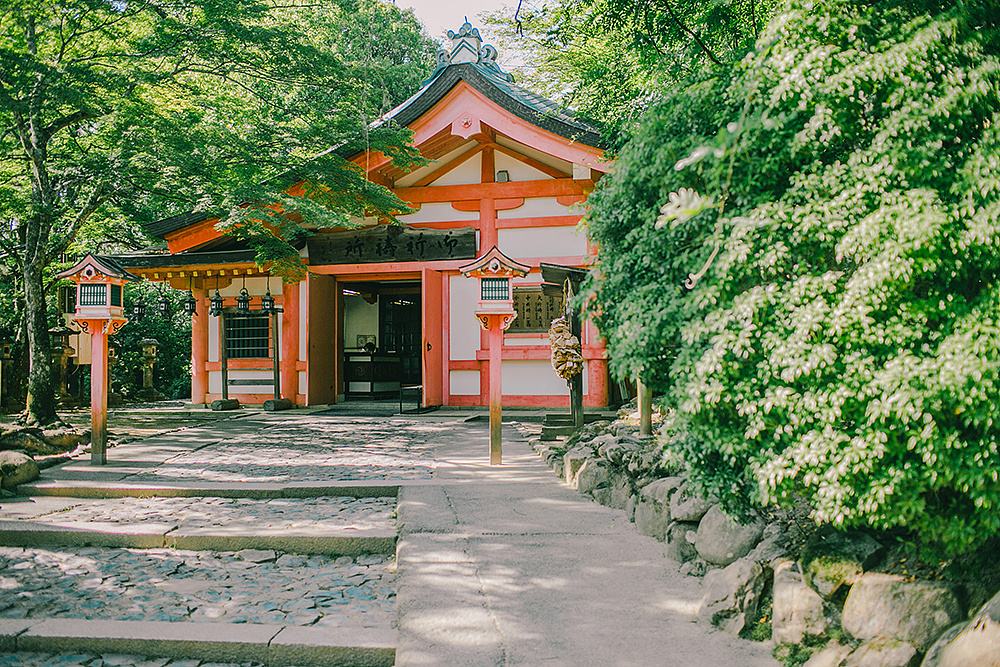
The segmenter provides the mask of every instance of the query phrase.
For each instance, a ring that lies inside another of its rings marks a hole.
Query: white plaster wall
[[[542,395],[546,396],[569,395],[567,383],[557,375],[547,360],[525,360],[523,361],[504,361],[502,367],[502,373],[503,393],[511,395]]]
[[[474,360],[480,345],[480,327],[474,315],[479,300],[478,281],[458,275],[450,277],[449,300],[449,320],[450,326],[449,337],[450,359],[455,360]]]
[[[308,390],[308,376],[306,371],[298,371],[298,393],[301,394],[306,395]]]
[[[231,397],[241,394],[256,394],[273,392],[273,371],[229,370],[229,380],[261,380],[260,385],[247,385],[229,386],[229,393]],[[209,393],[221,394],[222,389],[222,382],[221,371],[209,371]]]
[[[496,171],[507,170],[510,177],[510,181],[517,181],[540,180],[552,178],[549,175],[529,165],[501,152],[495,152],[495,167]]]
[[[208,322],[208,361],[217,363],[220,359],[220,341],[219,337],[220,323],[220,317],[209,317]]]
[[[451,151],[440,158],[431,162],[396,180],[394,184],[395,187],[407,187],[411,186],[426,175],[431,173],[442,166],[457,159],[461,159],[463,155],[471,151],[479,143],[475,141],[469,141],[458,148]]]
[[[524,204],[519,208],[497,211],[497,218],[502,219],[577,215],[582,212],[574,206],[565,206],[559,203],[555,197],[538,197],[525,199]]]
[[[530,346],[549,345],[548,335],[541,335],[538,337],[533,337],[527,338],[518,336],[514,338],[509,337],[505,339],[505,346],[510,347],[523,347]]]
[[[466,159],[456,167],[431,183],[432,186],[458,185],[469,184],[477,184],[481,182],[482,174],[482,153],[480,152],[475,155]]]
[[[378,303],[372,304],[367,303],[361,296],[353,295],[345,295],[344,345],[345,349],[353,349],[357,347],[357,335],[378,335],[378,316],[379,310]]]
[[[574,256],[582,256],[586,254],[586,237],[583,231],[575,227],[549,227],[502,229],[498,230],[498,243],[501,251],[514,259],[521,257]]]
[[[449,395],[473,395],[478,396],[480,393],[480,372],[476,370],[452,370],[449,374]]]
[[[497,137],[497,143],[511,149],[545,163],[562,171],[568,176],[572,173],[572,165],[571,163],[533,148],[501,135]]]
[[[479,211],[460,211],[453,208],[449,202],[434,202],[423,204],[420,209],[414,213],[396,216],[399,220],[405,223],[436,222],[463,221],[475,221],[479,219]]]

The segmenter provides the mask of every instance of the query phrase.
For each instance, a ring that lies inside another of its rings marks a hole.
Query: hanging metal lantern
[[[172,305],[166,294],[163,294],[160,299],[158,305],[158,310],[161,317],[165,318],[169,318],[171,315]]]
[[[251,299],[247,289],[243,286],[236,300],[237,310],[243,313],[249,312]]]
[[[132,305],[131,310],[131,315],[133,319],[138,320],[142,320],[145,315],[145,305],[140,299],[136,299]]]
[[[188,294],[186,298],[183,303],[183,309],[185,313],[190,316],[196,315],[197,311],[197,300],[193,297],[193,292],[189,290]]]
[[[224,303],[223,299],[218,289],[217,288],[210,301],[210,314],[215,317],[219,316],[223,313]]]
[[[272,314],[276,312],[275,301],[269,290],[268,290],[262,298],[261,303],[261,312],[268,314]]]

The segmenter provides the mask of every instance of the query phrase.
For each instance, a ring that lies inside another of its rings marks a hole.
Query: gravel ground
[[[34,520],[62,523],[99,522],[118,524],[153,523],[170,524],[183,529],[197,529],[224,527],[229,531],[271,529],[289,530],[308,529],[310,533],[347,529],[390,529],[394,526],[392,518],[396,503],[395,498],[367,498],[331,497],[263,500],[222,498],[184,497],[180,498],[126,498],[84,501],[66,509],[36,516]]]
[[[342,557],[283,555],[265,551],[222,552],[91,548],[69,550],[0,547],[0,618],[63,618],[307,625],[393,626],[395,618],[395,594],[391,559],[383,556]]]

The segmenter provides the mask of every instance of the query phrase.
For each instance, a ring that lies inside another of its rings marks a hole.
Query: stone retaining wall
[[[625,511],[641,533],[663,542],[663,554],[686,574],[704,577],[704,594],[698,617],[731,633],[761,639],[760,630],[769,624],[777,656],[788,664],[824,667],[1000,667],[1000,592],[984,602],[983,592],[957,591],[949,584],[868,570],[885,548],[873,535],[818,529],[805,547],[789,539],[795,532],[785,516],[736,521],[717,504],[694,493],[683,473],[673,474],[661,465],[660,448],[653,439],[640,437],[633,419],[622,418],[588,425],[566,440],[554,441],[529,440],[533,448],[567,484],[604,505]]]

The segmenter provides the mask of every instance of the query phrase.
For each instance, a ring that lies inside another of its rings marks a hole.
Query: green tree
[[[1000,368],[1000,99],[997,16],[992,2],[860,2],[853,0],[791,1],[779,8],[751,56],[691,82],[655,108],[590,201],[589,226],[601,252],[591,294],[617,366],[649,371],[673,412],[666,447],[684,458],[698,482],[731,508],[806,501],[818,523],[907,530],[928,543],[955,553],[1000,533]]]
[[[513,70],[531,89],[536,89],[604,125],[610,145],[617,147],[627,140],[645,111],[672,93],[674,87],[717,66],[729,66],[750,51],[773,10],[775,0],[719,0],[712,2],[693,2],[686,0],[527,0],[519,4],[515,19],[512,9],[488,15],[488,23],[506,51],[520,53]]]
[[[388,214],[402,206],[387,190],[369,182],[332,147],[348,145],[378,149],[403,160],[410,157],[399,129],[368,130],[369,123],[423,77],[432,61],[432,47],[412,15],[374,0],[332,0],[283,6],[263,0],[188,0],[184,2],[81,0],[13,0],[0,6],[0,208],[5,222],[0,237],[5,259],[16,268],[25,303],[24,331],[30,354],[26,415],[30,422],[47,423],[55,419],[46,317],[46,272],[86,227],[89,238],[115,236],[134,241],[142,238],[137,225],[191,209],[219,211],[234,235],[254,242],[261,261],[275,261],[286,271],[300,270],[290,244],[301,232],[295,219],[319,226],[342,224],[363,213]],[[293,181],[307,182],[306,197],[290,198],[282,192]],[[280,202],[283,216],[267,206]]]

